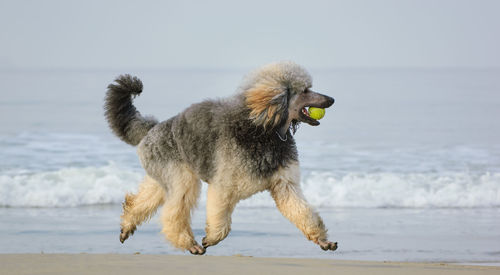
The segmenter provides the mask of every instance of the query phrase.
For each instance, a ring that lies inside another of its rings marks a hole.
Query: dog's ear
[[[271,85],[271,83],[261,82],[248,89],[245,93],[247,107],[250,109],[250,119],[253,120],[256,125],[262,126],[266,129],[272,129],[286,121],[288,116],[288,93],[287,89],[279,86]]]

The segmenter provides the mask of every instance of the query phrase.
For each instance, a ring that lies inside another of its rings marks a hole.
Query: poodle
[[[306,70],[292,62],[278,62],[264,66],[248,75],[234,96],[217,100],[208,100],[192,105],[177,115],[160,123],[155,118],[141,116],[132,103],[132,98],[142,93],[143,83],[136,77],[121,75],[108,88],[105,99],[105,116],[113,132],[123,141],[137,147],[138,156],[147,174],[135,194],[127,194],[123,205],[120,240],[122,244],[141,223],[148,219],[163,205],[161,216],[162,232],[170,243],[177,248],[187,250],[196,255],[203,255],[207,248],[215,245],[226,238],[231,229],[231,215],[238,202],[264,190],[269,191],[280,212],[301,230],[305,236],[325,250],[337,250],[337,243],[328,241],[326,228],[320,216],[307,202],[301,191],[297,148],[293,135],[301,121],[314,126],[321,124],[309,116],[307,106],[329,108],[334,102],[334,98],[311,91],[312,79]],[[191,227],[191,214],[196,205],[200,193],[201,181],[208,183],[206,210],[206,234],[200,246],[195,239]]]

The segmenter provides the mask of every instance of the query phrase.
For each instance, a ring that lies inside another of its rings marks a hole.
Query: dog
[[[326,228],[320,216],[307,202],[301,191],[298,154],[293,135],[301,122],[316,126],[321,123],[309,116],[307,106],[329,108],[334,102],[334,98],[311,91],[312,78],[304,68],[292,62],[278,62],[264,66],[247,75],[234,97],[216,100],[208,100],[192,105],[177,115],[160,123],[155,118],[142,116],[133,105],[132,98],[142,93],[143,83],[136,77],[121,75],[108,88],[105,98],[105,116],[113,132],[124,142],[138,147],[137,151],[146,175],[135,194],[127,194],[122,208],[120,241],[123,243],[141,223],[147,220],[163,205],[161,218],[162,232],[172,245],[196,255],[204,254],[207,248],[215,245],[226,238],[231,229],[231,216],[237,202],[265,190],[269,191],[280,212],[300,229],[307,238],[317,244],[324,250],[337,250],[337,243],[328,241]],[[191,228],[191,214],[196,205],[200,193],[201,181],[208,183],[207,200],[206,234],[200,246],[196,241]]]

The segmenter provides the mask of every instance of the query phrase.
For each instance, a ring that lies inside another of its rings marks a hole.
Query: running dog
[[[127,194],[123,205],[120,240],[122,244],[141,223],[148,219],[163,205],[161,219],[164,236],[174,246],[197,255],[203,255],[207,248],[215,245],[226,238],[231,229],[231,215],[238,202],[264,190],[269,191],[281,213],[299,228],[307,238],[317,244],[324,250],[337,250],[337,243],[328,241],[326,228],[320,216],[307,202],[301,191],[297,148],[293,135],[301,121],[317,127],[320,123],[308,115],[307,107],[328,108],[334,103],[334,98],[311,91],[312,79],[306,70],[293,62],[280,62],[267,65],[249,74],[234,96],[225,99],[208,100],[192,105],[177,115],[160,123],[152,117],[143,117],[133,105],[132,98],[142,93],[143,85],[138,78],[123,74],[115,80],[117,84],[109,84],[105,99],[105,116],[113,132],[124,142],[138,147],[137,151],[146,175],[139,187],[137,194]],[[200,193],[201,181],[208,182],[205,235],[200,246],[196,241],[191,228],[191,213],[196,205]]]

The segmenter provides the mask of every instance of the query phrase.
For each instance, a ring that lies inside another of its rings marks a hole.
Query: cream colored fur
[[[138,225],[152,216],[160,205],[164,204],[161,219],[163,226],[162,231],[167,239],[177,248],[188,250],[194,254],[203,254],[206,247],[215,245],[225,238],[231,230],[231,215],[236,205],[240,200],[245,199],[258,192],[269,190],[278,208],[283,215],[299,228],[308,239],[322,246],[334,245],[326,241],[327,233],[322,220],[319,216],[305,200],[300,187],[300,170],[297,162],[281,169],[270,178],[266,180],[258,180],[242,172],[241,163],[237,157],[227,153],[218,153],[216,162],[218,168],[215,178],[208,186],[207,201],[206,236],[203,240],[203,248],[195,241],[191,226],[191,214],[199,196],[201,183],[197,176],[185,165],[173,165],[168,168],[168,181],[160,183],[147,176],[141,184],[136,195],[127,194],[121,224],[123,232],[121,236],[132,234]],[[221,150],[218,152],[232,152],[229,150]]]
[[[295,163],[286,169],[282,169],[273,177],[270,188],[269,188],[271,195],[275,201],[278,208],[282,214],[299,228],[308,239],[318,244],[327,239],[327,232],[320,216],[311,207],[307,202],[303,195],[299,184],[300,174],[298,163]]]
[[[185,165],[177,165],[170,167],[171,174],[166,185],[167,194],[165,204],[162,210],[161,220],[163,227],[162,231],[167,239],[176,247],[182,249],[190,249],[197,245],[191,227],[191,215],[192,211],[196,205],[200,193],[201,183],[195,174]]]
[[[238,157],[233,154],[234,150],[220,146],[216,158],[216,164],[217,170],[213,181],[209,183],[207,194],[207,209],[206,236],[203,240],[203,245],[206,247],[214,245],[224,239],[229,234],[231,223],[231,215],[235,206],[240,200],[245,199],[258,192],[264,191],[270,186],[269,182],[257,179],[253,179],[250,175],[244,173],[245,169],[241,169],[243,165]]]
[[[165,199],[165,189],[154,180],[147,175],[139,187],[138,193],[136,195],[130,194],[126,194],[125,201],[123,204],[123,213],[121,217],[121,229],[120,240],[122,243],[128,238],[129,234],[133,234],[137,227],[144,221],[149,219],[156,211],[158,207],[164,203]]]

